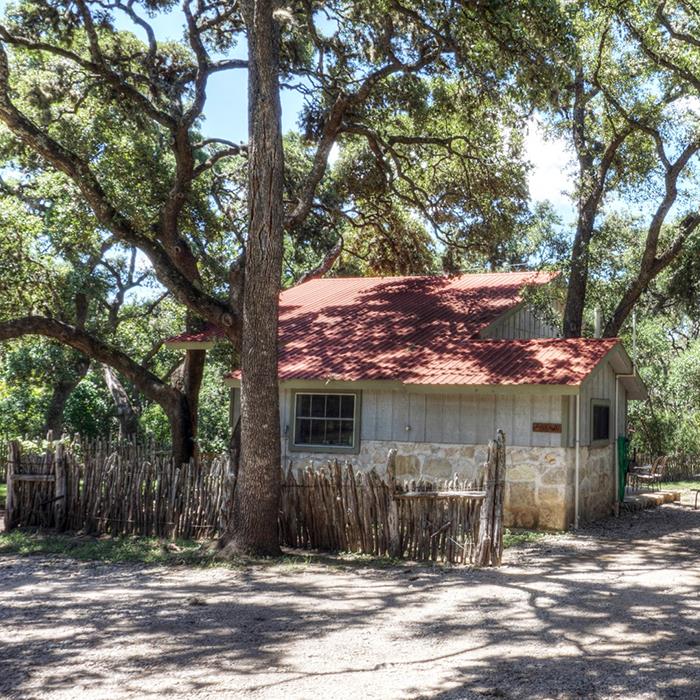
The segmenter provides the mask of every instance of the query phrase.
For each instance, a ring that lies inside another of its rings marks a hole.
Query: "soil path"
[[[243,570],[162,568],[77,562],[63,558],[0,557],[0,696],[22,698],[314,698],[513,698],[700,698],[700,511],[671,504],[659,509],[604,522],[576,536],[551,537],[524,548],[508,550],[508,565],[497,571],[355,567],[336,562],[296,566],[251,567]]]

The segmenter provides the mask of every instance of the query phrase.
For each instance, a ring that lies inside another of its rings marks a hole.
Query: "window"
[[[609,401],[598,400],[594,400],[592,404],[592,421],[591,419],[592,433],[591,438],[592,442],[608,442],[610,439],[610,405]]]
[[[296,447],[346,448],[350,449],[355,447],[356,408],[357,398],[356,394],[338,394],[296,393],[295,398],[295,415],[293,443]]]

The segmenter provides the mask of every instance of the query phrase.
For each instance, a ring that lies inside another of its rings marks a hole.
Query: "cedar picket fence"
[[[97,440],[83,443],[48,440],[41,453],[25,449],[16,441],[10,442],[7,466],[8,474],[6,513],[6,528],[34,526],[95,534],[155,536],[162,538],[213,538],[223,530],[227,488],[230,479],[227,457],[220,457],[174,466],[168,451],[152,443],[140,444],[128,441],[113,443]]]
[[[388,479],[381,478],[376,471],[355,472],[351,464],[343,465],[335,462],[318,470],[306,469],[296,472],[290,467],[283,477],[281,506],[279,519],[281,540],[290,547],[357,552],[379,556],[459,563],[470,563],[478,536],[480,506],[485,494],[457,478],[436,482],[414,480],[398,482],[389,475]]]
[[[166,451],[152,444],[85,442],[47,441],[42,451],[24,449],[18,441],[11,441],[8,452],[8,492],[5,528],[34,526],[94,534],[153,536],[163,538],[213,538],[225,532],[235,480],[227,456],[200,459],[176,467]],[[505,438],[501,432],[491,447],[485,468],[486,492],[456,477],[438,482],[395,479],[395,449],[389,452],[386,478],[374,471],[356,472],[351,465],[334,462],[316,470],[289,468],[281,474],[281,499],[278,523],[281,543],[290,547],[353,552],[379,556],[459,563],[500,564],[502,545],[503,477],[505,473]],[[481,507],[485,500],[488,512]]]

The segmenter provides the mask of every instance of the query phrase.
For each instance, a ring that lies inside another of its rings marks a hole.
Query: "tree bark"
[[[694,213],[685,217],[680,223],[680,230],[678,235],[663,255],[657,255],[658,237],[663,219],[658,224],[658,231],[653,231],[656,227],[656,217],[652,222],[647,238],[645,253],[637,273],[625,290],[612,315],[608,321],[603,332],[603,337],[614,337],[618,336],[624,324],[641,296],[656,277],[676,259],[681,252],[686,241],[700,224],[700,214]]]
[[[563,325],[563,335],[568,338],[581,336],[589,269],[589,259],[590,241],[593,233],[594,215],[591,211],[580,211],[572,250]]]
[[[120,430],[119,434],[120,438],[127,438],[136,435],[138,431],[138,417],[127,393],[114,371],[107,365],[103,363],[103,375],[105,383],[109,391],[115,406],[117,419],[119,423]]]
[[[51,399],[46,412],[43,434],[52,431],[55,436],[60,437],[63,432],[65,407],[69,396],[87,374],[90,364],[89,358],[77,353],[75,359],[70,365],[71,377],[60,379],[54,386]]]
[[[279,29],[273,17],[274,4],[269,0],[249,0],[243,3],[243,12],[247,29],[249,64],[249,128],[248,201],[249,227],[243,288],[243,325],[241,355],[241,448],[239,473],[233,501],[233,515],[227,539],[229,551],[259,555],[277,555],[279,551],[278,524],[281,462],[277,363],[279,286],[282,268],[282,239],[284,222],[283,199],[283,159],[278,71],[279,61]]]

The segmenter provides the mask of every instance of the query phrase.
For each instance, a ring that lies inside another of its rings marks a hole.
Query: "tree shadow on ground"
[[[700,512],[669,506],[592,526],[574,537],[548,538],[509,554],[511,564],[499,570],[361,566],[341,563],[198,570],[80,563],[58,558],[10,558],[0,564],[0,614],[4,624],[0,660],[0,694],[18,697],[83,692],[92,696],[145,697],[152,694],[282,697],[569,698],[641,697],[700,698]]]

